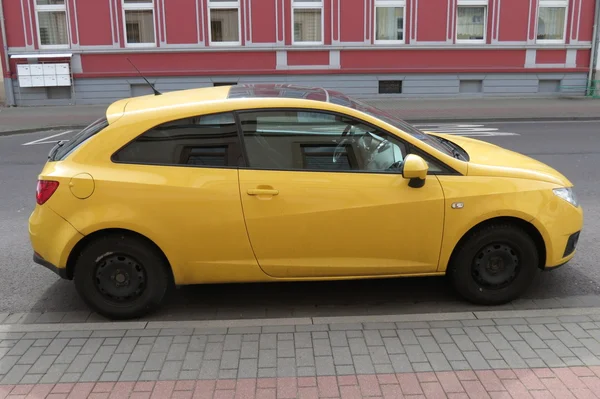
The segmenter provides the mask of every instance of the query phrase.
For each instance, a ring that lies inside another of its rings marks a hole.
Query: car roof
[[[126,114],[135,114],[155,111],[161,109],[199,105],[203,103],[241,99],[291,99],[329,102],[353,108],[358,108],[356,103],[342,93],[322,88],[287,84],[263,83],[259,84],[242,84],[230,86],[222,86],[191,89],[168,92],[160,95],[148,95],[123,99],[115,102],[108,107],[106,114],[109,123]]]

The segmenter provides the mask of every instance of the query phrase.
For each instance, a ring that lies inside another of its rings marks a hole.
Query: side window
[[[315,111],[257,111],[239,114],[250,168],[262,169],[334,171],[398,172],[406,154],[405,145],[395,137],[351,118]]]
[[[161,124],[147,131],[113,155],[113,162],[144,164],[173,165],[183,165],[205,167],[236,167],[242,163],[242,154],[235,120],[232,113],[224,113],[181,119]]]

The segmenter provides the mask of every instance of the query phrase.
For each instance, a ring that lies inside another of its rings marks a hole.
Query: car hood
[[[477,176],[497,176],[521,178],[544,181],[566,187],[572,186],[572,184],[564,175],[547,165],[530,157],[524,155],[483,141],[461,136],[451,135],[435,134],[453,142],[463,148],[469,154],[468,175]]]

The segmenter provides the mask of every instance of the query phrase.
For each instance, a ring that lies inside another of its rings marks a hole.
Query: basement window
[[[402,92],[402,81],[400,80],[381,80],[383,81],[379,81],[379,94],[401,94]]]

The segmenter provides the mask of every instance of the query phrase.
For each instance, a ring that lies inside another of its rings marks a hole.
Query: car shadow
[[[325,282],[297,282],[234,284],[210,284],[179,287],[170,294],[165,303],[157,312],[144,318],[144,320],[197,320],[349,316],[492,310],[523,309],[563,306],[558,298],[572,297],[574,293],[563,290],[566,279],[582,289],[576,295],[599,295],[600,291],[596,284],[576,269],[566,267],[551,272],[539,273],[533,284],[523,298],[505,305],[490,307],[471,304],[458,296],[443,277],[358,280]],[[39,312],[53,311],[57,312],[90,311],[77,294],[71,281],[56,281],[42,296],[32,310]],[[96,314],[87,320],[104,320]]]

